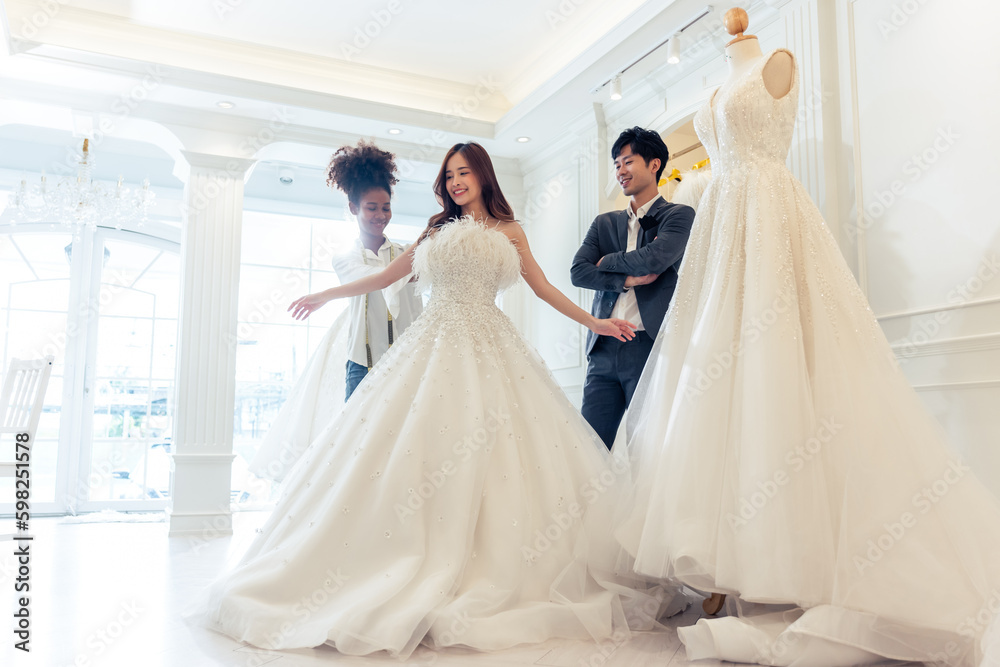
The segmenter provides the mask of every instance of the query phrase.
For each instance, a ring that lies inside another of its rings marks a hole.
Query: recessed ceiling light
[[[230,109],[236,107],[235,103],[228,101],[220,101],[216,104],[221,108],[226,109]]]
[[[390,128],[389,130],[388,128],[388,133],[394,135],[398,135],[402,133],[402,130],[397,128]]]
[[[530,141],[530,137],[525,136],[521,136],[521,137],[516,138],[517,142],[523,143],[526,143]]]

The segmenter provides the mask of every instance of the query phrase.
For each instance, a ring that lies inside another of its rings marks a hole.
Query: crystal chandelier
[[[11,222],[58,222],[72,228],[75,235],[85,228],[94,229],[99,225],[110,226],[120,229],[127,224],[142,225],[146,220],[149,209],[156,195],[150,190],[148,178],[143,181],[141,189],[127,187],[120,176],[115,186],[92,180],[94,161],[89,152],[89,139],[84,139],[82,155],[75,177],[64,177],[52,186],[43,171],[39,184],[29,187],[26,180],[22,179],[9,210]]]

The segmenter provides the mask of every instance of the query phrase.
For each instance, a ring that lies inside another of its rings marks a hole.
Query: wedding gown
[[[677,204],[681,204],[689,206],[697,212],[702,197],[712,180],[711,166],[706,166],[699,169],[687,171],[682,174],[683,180],[679,183],[670,196],[670,202]]]
[[[488,651],[551,638],[625,639],[629,627],[649,627],[668,599],[637,592],[612,572],[618,554],[609,530],[618,492],[628,480],[628,466],[616,464],[597,437],[559,388],[542,361],[495,304],[497,293],[519,279],[521,262],[515,246],[501,233],[467,219],[450,223],[415,250],[414,269],[432,288],[427,308],[375,366],[335,420],[319,434],[287,477],[287,492],[237,567],[207,588],[196,616],[202,623],[257,646],[273,649],[334,645],[342,654],[366,654],[381,650],[405,658],[421,643],[436,647],[460,645]]]
[[[790,94],[775,100],[764,87],[760,72],[770,56],[762,59],[724,95],[715,94],[695,117],[696,132],[710,154],[714,177],[701,201],[672,302],[629,412],[629,454],[636,480],[617,532],[636,571],[765,605],[736,605],[737,616],[703,620],[679,631],[690,659],[710,657],[738,662],[816,665],[858,664],[886,657],[957,665],[1000,664],[996,611],[1000,609],[1000,510],[996,499],[949,448],[943,432],[901,374],[886,339],[815,205],[785,165],[797,109],[797,73]]]

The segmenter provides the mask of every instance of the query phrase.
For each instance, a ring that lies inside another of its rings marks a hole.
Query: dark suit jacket
[[[695,214],[691,207],[667,202],[662,197],[649,209],[647,224],[640,229],[636,251],[626,252],[628,233],[628,209],[601,214],[594,221],[572,263],[571,276],[573,285],[596,291],[591,312],[597,318],[609,318],[619,295],[625,292],[624,281],[629,276],[660,274],[652,284],[634,287],[643,326],[651,337],[656,337],[676,286],[678,272]],[[597,339],[596,333],[589,332],[585,349],[589,355]],[[602,257],[601,267],[595,266]]]

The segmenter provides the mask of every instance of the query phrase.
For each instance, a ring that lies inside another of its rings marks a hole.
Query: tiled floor
[[[667,631],[637,635],[620,646],[587,642],[557,641],[488,654],[453,649],[439,652],[420,649],[405,663],[383,655],[364,657],[343,656],[330,648],[274,652],[258,650],[221,635],[185,623],[179,616],[195,592],[241,554],[266,515],[262,513],[237,514],[235,535],[207,540],[166,537],[166,523],[108,523],[66,524],[57,519],[35,519],[31,569],[31,654],[13,649],[14,638],[6,627],[0,635],[0,665],[20,667],[196,667],[207,666],[246,667],[291,667],[401,665],[448,667],[509,667],[531,665],[554,667],[662,667],[693,664],[705,667],[721,664],[704,661],[688,664],[673,627],[695,623],[700,607],[667,621]],[[14,580],[18,575],[10,541],[0,543],[0,615],[10,620],[14,605]]]

